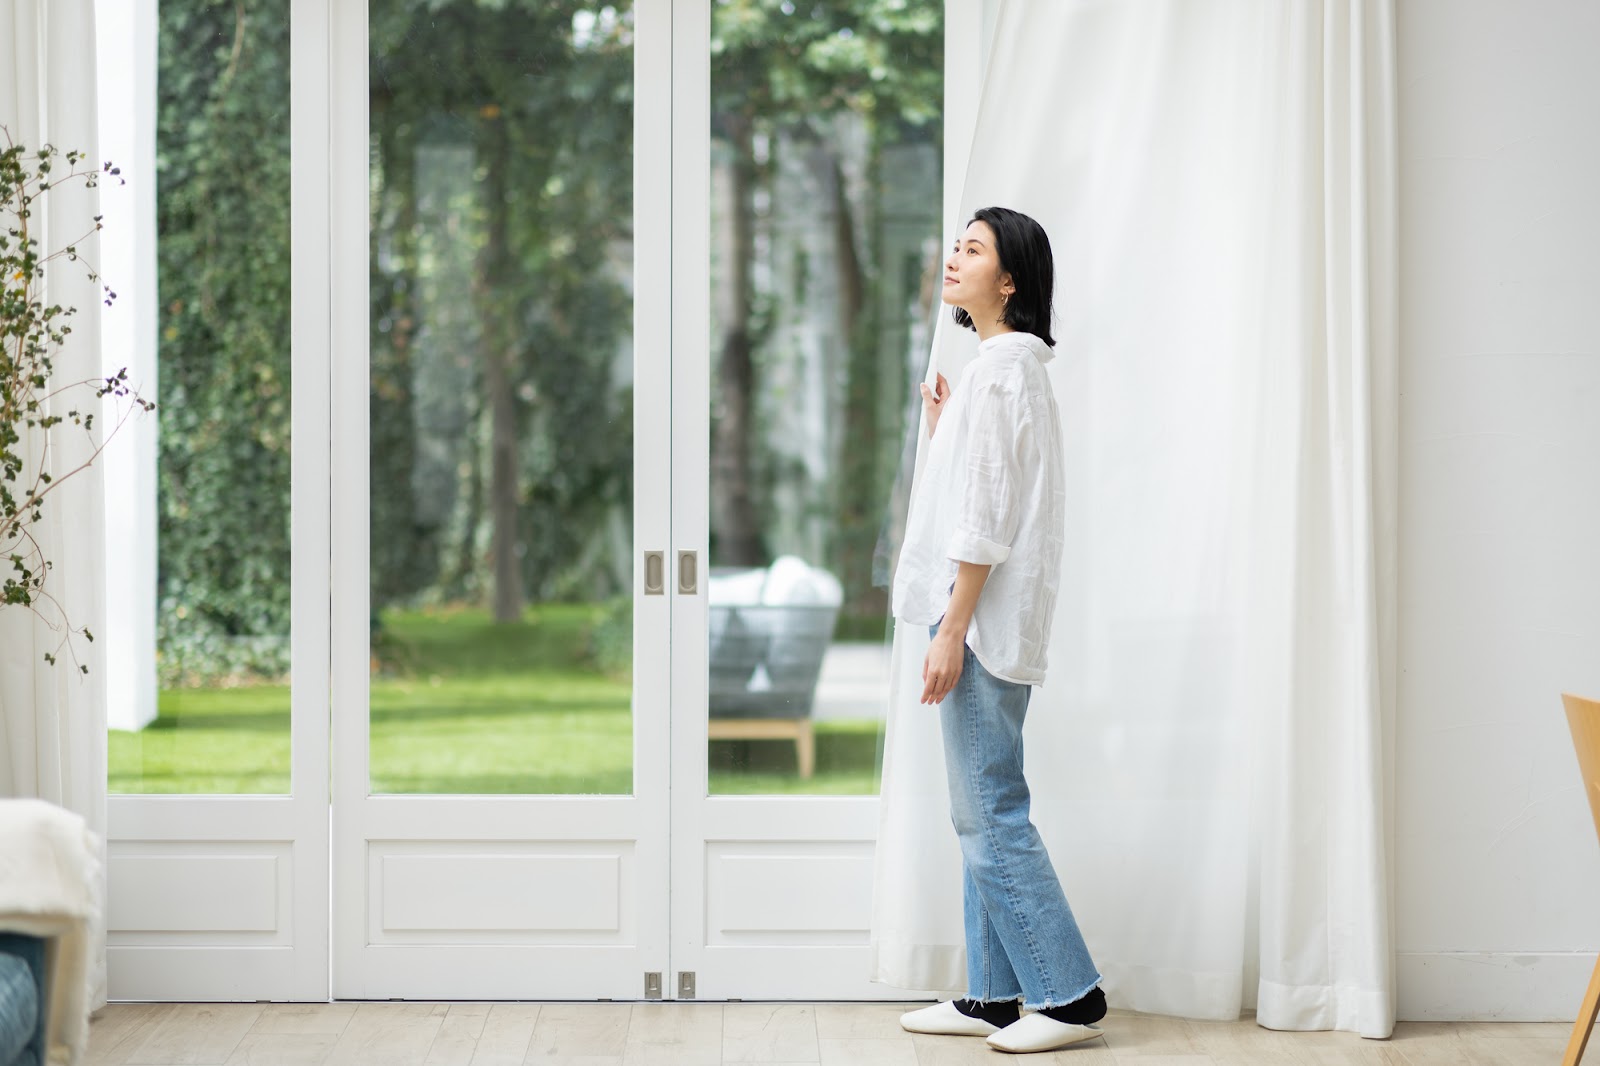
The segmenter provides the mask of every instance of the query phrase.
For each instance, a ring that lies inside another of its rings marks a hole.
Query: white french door
[[[634,999],[663,996],[668,952],[668,700],[671,597],[661,590],[669,538],[669,410],[651,399],[670,392],[670,188],[658,179],[670,161],[671,0],[642,0],[634,7],[632,262],[623,269],[632,298],[632,349],[622,373],[639,397],[629,426],[598,411],[591,431],[630,440],[631,544],[632,692],[624,714],[623,768],[609,780],[576,780],[564,794],[517,794],[539,787],[534,775],[497,795],[473,794],[487,779],[458,769],[481,752],[444,756],[449,726],[431,752],[422,722],[442,713],[423,690],[416,727],[398,738],[377,728],[371,689],[373,557],[387,531],[376,519],[368,399],[376,387],[369,256],[384,254],[368,225],[383,225],[382,187],[400,179],[441,204],[435,223],[450,245],[434,254],[439,276],[475,274],[477,287],[419,295],[406,312],[424,320],[410,348],[413,381],[430,366],[447,370],[459,362],[446,332],[477,328],[482,351],[490,348],[485,321],[502,312],[484,288],[495,283],[494,242],[512,243],[495,225],[449,207],[482,180],[471,152],[511,151],[503,110],[519,106],[513,96],[465,108],[452,96],[402,120],[373,113],[369,70],[459,85],[460,70],[432,65],[426,10],[384,0],[333,3],[333,422],[333,782],[334,996],[358,999]],[[490,22],[462,31],[470,48],[496,49],[534,70],[551,64],[532,14],[518,22]],[[560,715],[583,695],[551,697],[525,687],[514,694],[522,724],[503,728],[506,744],[530,744],[532,758],[571,739],[550,731],[529,742],[534,719]],[[519,637],[524,654],[541,657],[552,639],[537,627]],[[449,248],[480,240],[478,266],[452,265]],[[449,316],[468,289],[479,322],[465,326]],[[539,194],[537,189],[497,189],[486,202]],[[466,694],[489,683],[473,675],[458,682]],[[596,255],[594,285],[605,284],[604,258]],[[471,127],[472,149],[459,147],[460,128]],[[378,740],[390,745],[380,767]],[[418,125],[438,132],[413,137]]]
[[[499,627],[452,608],[390,610],[407,564],[397,525],[434,519],[384,510],[384,492],[401,476],[416,501],[498,491],[459,472],[485,469],[471,448],[499,449],[518,424],[480,408],[465,431],[468,396],[518,392],[527,404],[562,385],[560,376],[501,381],[490,336],[499,315],[522,344],[541,338],[494,293],[495,270],[521,270],[521,294],[566,267],[552,258],[530,272],[524,244],[540,234],[481,205],[536,202],[540,191],[482,153],[537,150],[497,126],[513,96],[473,98],[469,62],[432,33],[428,6],[393,0],[291,0],[292,346],[293,352],[292,679],[288,785],[247,795],[111,796],[110,964],[113,999],[877,999],[920,996],[867,981],[872,869],[878,810],[870,751],[837,795],[772,779],[711,753],[714,570],[723,569],[713,515],[712,444],[718,397],[714,300],[726,285],[727,171],[713,138],[712,0],[634,0],[628,29],[608,40],[628,54],[631,134],[631,215],[592,250],[563,240],[596,282],[626,296],[630,326],[612,372],[633,401],[623,409],[596,402],[588,432],[617,444],[613,471],[630,495],[609,528],[617,544],[568,547],[622,558],[626,589],[601,622],[534,610],[534,621]],[[481,5],[480,45],[549,84],[560,58],[542,52],[535,7],[514,31],[492,21],[507,5]],[[621,626],[626,693],[574,676],[560,660],[588,627]],[[960,55],[947,60],[944,159],[961,159],[977,69]],[[954,207],[933,146],[905,150],[899,174],[908,201]],[[914,291],[928,220],[918,219],[885,255]],[[981,0],[947,0],[945,39],[966,47],[979,37]],[[504,641],[549,670],[511,685],[482,649]],[[446,85],[419,110],[401,112],[385,80]],[[501,526],[487,545],[462,536],[461,552],[500,552]],[[422,409],[412,438],[396,440],[391,429]],[[496,556],[493,567],[528,574],[524,561]],[[413,450],[409,468],[390,463],[395,448]],[[871,661],[871,641],[858,639],[853,654]]]
[[[867,981],[874,838],[877,826],[877,796],[712,795],[708,760],[710,599],[703,593],[674,599],[672,702],[672,965],[678,994],[706,999],[881,999],[915,995]],[[692,553],[705,573],[718,561],[711,554],[712,326],[712,237],[713,233],[711,3],[674,3],[672,208],[673,344],[672,424],[673,444],[672,540],[675,551]]]

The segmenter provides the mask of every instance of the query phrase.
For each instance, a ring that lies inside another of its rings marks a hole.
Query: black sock
[[[1090,1025],[1102,1019],[1107,1013],[1106,999],[1102,990],[1097,986],[1086,995],[1070,1004],[1044,1009],[1041,1013],[1054,1020],[1069,1024]]]
[[[986,1003],[964,998],[954,1000],[953,1004],[960,1013],[968,1017],[982,1020],[999,1028],[1003,1028],[1018,1020],[1020,1013],[1019,1004],[1015,1001],[1000,1001]]]

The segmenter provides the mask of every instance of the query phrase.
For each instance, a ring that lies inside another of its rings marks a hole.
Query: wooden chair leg
[[[1563,1059],[1563,1066],[1578,1066],[1600,1009],[1600,960],[1598,960],[1588,986]]]
[[[797,723],[796,741],[800,778],[808,780],[813,777],[815,766],[815,744],[812,723],[808,718]]]

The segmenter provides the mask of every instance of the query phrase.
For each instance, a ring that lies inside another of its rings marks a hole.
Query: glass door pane
[[[102,359],[109,373],[123,366],[159,411],[125,423],[106,449],[106,606],[109,749],[105,876],[115,905],[105,916],[105,969],[111,998],[141,1000],[323,1000],[329,995],[329,321],[328,10],[321,0],[163,0],[96,6],[99,149],[119,166],[127,184],[102,183],[103,274],[118,296],[101,320]]]
[[[897,6],[835,0],[824,3],[714,3],[711,7],[711,417],[709,634],[710,792],[869,794],[876,792],[888,679],[887,549],[899,540],[888,516],[905,513],[898,480],[917,420],[915,389],[927,356],[938,299],[942,194],[944,0],[910,0]]]
[[[371,788],[374,793],[630,794],[633,788],[632,666],[633,488],[633,12],[630,4],[370,1]]]
[[[155,700],[139,682],[116,695],[109,737],[109,790],[113,793],[281,794],[290,792],[290,468],[291,464],[289,0],[254,0],[236,5],[166,1],[159,5],[156,90],[155,174],[137,173],[134,181],[156,181],[156,286],[131,278],[139,301],[157,299],[159,391],[145,393],[159,403],[157,572],[147,571],[142,528],[111,528],[111,540],[123,546],[114,583],[141,574],[142,587],[111,598],[118,632],[142,632],[142,621],[119,614],[154,607],[157,657]],[[107,217],[119,241],[141,239],[133,218]],[[132,53],[117,56],[119,78],[143,78]],[[142,678],[140,663],[126,663],[127,676]]]

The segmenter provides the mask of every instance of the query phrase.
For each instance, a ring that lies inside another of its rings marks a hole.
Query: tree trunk
[[[719,415],[715,422],[710,471],[711,519],[718,565],[763,566],[768,562],[754,499],[753,466],[754,366],[750,331],[752,262],[754,254],[752,189],[755,169],[751,122],[747,115],[729,119],[734,155],[731,196],[733,247],[729,278],[731,317],[723,336],[717,379]]]
[[[485,117],[481,125],[487,170],[483,185],[486,207],[486,238],[475,283],[480,311],[482,356],[491,418],[490,472],[491,550],[494,576],[493,617],[499,623],[520,621],[524,605],[519,519],[521,502],[518,477],[516,412],[510,370],[516,365],[514,305],[502,292],[509,273],[507,184],[510,164],[509,139],[502,116]]]
[[[868,282],[857,247],[878,245],[863,228],[877,220],[857,220],[849,199],[845,175],[838,156],[830,154],[839,292],[839,335],[848,352],[843,431],[839,438],[834,552],[848,612],[868,612],[884,607],[883,596],[872,587],[872,567],[881,508],[878,478],[881,444],[877,395],[881,372],[875,316],[868,307]],[[868,172],[876,171],[876,136],[871,160]]]
[[[427,534],[419,529],[411,490],[416,434],[413,422],[413,347],[418,325],[418,224],[414,143],[401,132],[406,123],[394,115],[389,97],[374,97],[371,122],[378,132],[380,218],[372,231],[369,263],[383,303],[374,310],[388,318],[391,328],[373,337],[369,407],[371,431],[372,606],[375,616],[390,603],[407,596],[433,579],[436,554]],[[384,277],[378,270],[379,225],[389,228],[392,270],[398,277]]]
[[[476,584],[474,578],[478,571],[478,541],[484,506],[483,450],[481,446],[483,406],[480,400],[466,419],[465,439],[466,459],[464,466],[468,480],[466,498],[454,564],[444,585],[447,596],[454,598],[465,598]]]

